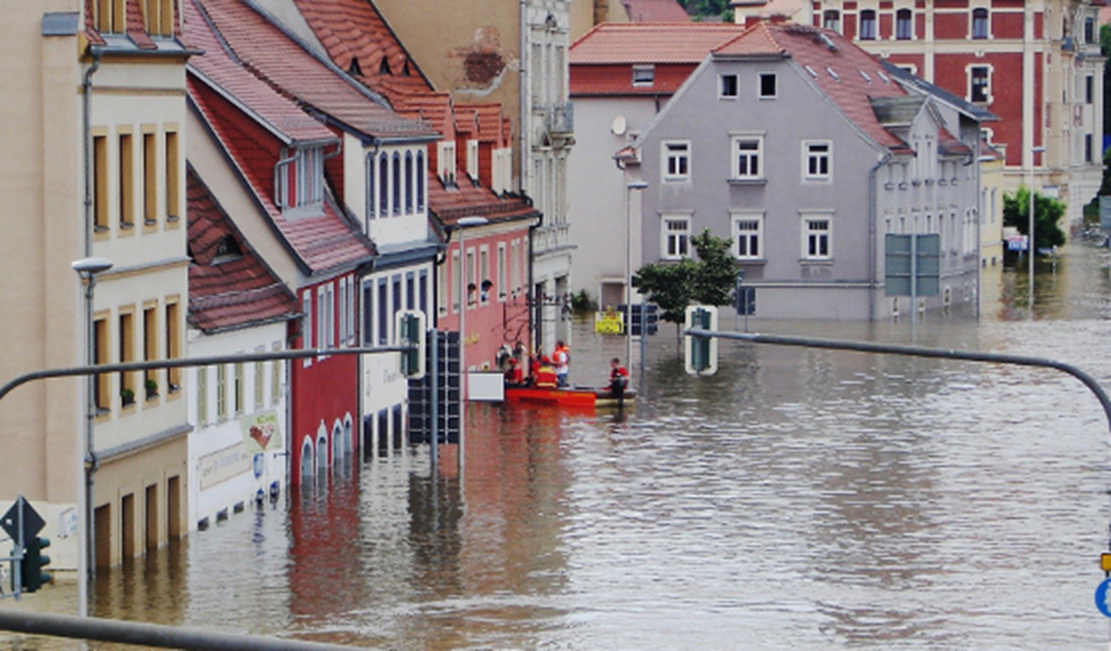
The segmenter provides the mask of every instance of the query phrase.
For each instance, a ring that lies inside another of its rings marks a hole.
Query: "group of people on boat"
[[[508,357],[504,374],[505,387],[528,388],[564,389],[570,388],[569,379],[570,349],[563,340],[558,340],[551,355],[533,354],[528,355],[528,371],[527,376],[517,353]],[[611,369],[607,385],[610,392],[619,397],[623,395],[628,385],[629,372],[620,362],[618,357],[611,360]],[[519,345],[516,352],[523,352]]]

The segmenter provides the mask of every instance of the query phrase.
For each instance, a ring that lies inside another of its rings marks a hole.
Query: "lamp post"
[[[1034,243],[1035,229],[1035,203],[1034,180],[1034,168],[1035,162],[1034,158],[1037,154],[1045,152],[1045,147],[1031,147],[1029,198],[1028,249],[1028,275],[1029,291],[1028,304],[1031,310],[1031,318],[1033,318],[1033,308],[1035,299],[1034,288],[1034,261],[1036,253],[1036,248]]]
[[[632,191],[646,189],[649,184],[642,180],[626,182],[625,205],[625,242],[626,246],[625,257],[625,325],[626,351],[625,362],[628,368],[632,368],[631,357],[632,340],[631,327],[631,300],[632,296],[631,279],[632,274],[631,259],[632,229],[631,230]]]
[[[78,539],[79,555],[78,590],[79,614],[84,618],[88,613],[88,585],[95,576],[95,546],[93,521],[94,513],[94,475],[96,468],[94,437],[95,416],[97,410],[96,375],[87,375],[85,379],[87,400],[86,428],[84,442],[79,448],[83,453],[81,460],[85,482],[84,490],[78,492],[81,515],[78,519]],[[96,364],[95,346],[96,340],[93,318],[94,310],[94,297],[97,275],[112,269],[113,261],[103,258],[90,257],[74,261],[71,266],[85,282],[86,365],[92,366]],[[81,563],[85,563],[84,572],[80,567]]]
[[[462,292],[459,322],[460,354],[460,386],[461,396],[459,431],[459,457],[458,461],[461,483],[465,467],[465,436],[466,406],[468,386],[467,381],[466,350],[465,317],[469,296],[469,267],[465,245],[466,233],[465,228],[484,225],[488,223],[488,219],[477,216],[470,216],[458,219],[456,224],[459,234],[459,240],[461,267],[461,286]]]

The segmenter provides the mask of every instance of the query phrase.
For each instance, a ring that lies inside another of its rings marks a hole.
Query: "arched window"
[[[876,10],[868,9],[861,11],[860,18],[859,38],[862,40],[876,40]]]
[[[896,14],[896,38],[899,40],[909,40],[913,38],[913,12],[909,9],[899,9]]]
[[[395,152],[393,155],[393,173],[392,192],[393,196],[392,207],[392,212],[395,216],[401,214],[401,199],[402,181],[401,158],[399,153]]]
[[[989,35],[988,9],[984,8],[978,8],[973,10],[972,17],[972,32],[971,37],[978,40],[983,39],[987,39]]]
[[[310,483],[314,476],[315,465],[313,455],[313,447],[311,438],[306,438],[302,449],[302,453],[300,469],[300,474],[301,484],[305,485]]]
[[[414,206],[413,199],[414,184],[413,173],[413,159],[412,152],[407,151],[405,155],[405,210],[406,214],[412,214]]]
[[[378,186],[379,206],[378,217],[386,217],[389,213],[388,193],[389,183],[389,161],[386,153],[381,153],[379,160],[379,182]]]
[[[375,158],[373,153],[367,155],[366,164],[366,185],[367,201],[366,205],[367,219],[372,219],[376,216],[375,189],[377,178],[375,174]]]
[[[424,198],[426,176],[424,156],[424,151],[417,150],[416,159],[416,207],[417,211],[423,211],[425,206],[425,196]]]

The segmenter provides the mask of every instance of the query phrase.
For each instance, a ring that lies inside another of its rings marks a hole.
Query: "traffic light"
[[[697,337],[686,335],[684,348],[686,373],[694,375],[713,374],[717,369],[717,339],[712,337]],[[717,311],[715,307],[707,306],[692,306],[687,308],[686,313],[685,327],[713,331],[717,329]]]
[[[42,554],[42,550],[52,545],[50,539],[42,537],[34,536],[27,543],[20,569],[21,573],[21,591],[27,593],[36,592],[43,584],[52,581],[52,575],[43,570],[51,561],[49,556]]]
[[[396,331],[399,345],[407,345],[413,347],[401,353],[401,373],[409,379],[419,379],[425,376],[426,335],[425,316],[423,312],[408,310],[396,313]]]

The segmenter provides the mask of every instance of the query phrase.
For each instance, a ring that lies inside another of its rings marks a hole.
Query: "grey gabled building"
[[[629,158],[648,185],[636,223],[642,262],[693,256],[689,238],[706,228],[733,241],[733,251],[748,284],[758,289],[758,316],[777,318],[838,319],[885,319],[910,310],[910,299],[884,295],[884,240],[887,233],[937,233],[941,241],[941,290],[937,296],[920,300],[919,309],[976,304],[979,173],[976,161],[981,115],[931,95],[927,87],[901,82],[883,64],[836,33],[815,27],[764,21],[711,53],[634,143]]]

